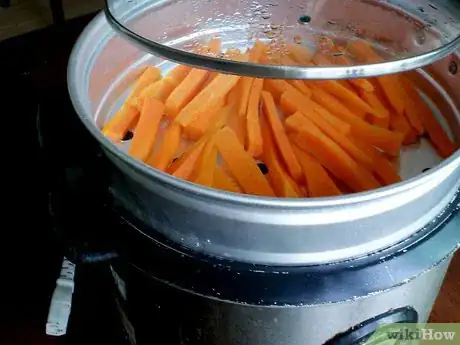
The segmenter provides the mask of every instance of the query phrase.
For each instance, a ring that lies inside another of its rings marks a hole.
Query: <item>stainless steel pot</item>
[[[401,163],[404,182],[369,192],[333,198],[305,199],[275,199],[233,194],[202,187],[176,178],[156,170],[130,157],[123,146],[117,146],[102,135],[99,128],[120,104],[130,84],[145,64],[159,65],[165,71],[174,64],[150,55],[121,37],[111,28],[103,14],[99,14],[86,28],[75,45],[68,65],[68,84],[72,102],[83,123],[100,144],[107,156],[123,174],[123,178],[113,185],[113,193],[117,201],[149,226],[174,241],[200,252],[250,263],[289,265],[328,263],[359,257],[382,250],[404,241],[428,224],[449,204],[460,187],[460,150],[442,163],[425,142],[402,153]],[[456,67],[460,62],[459,54],[454,54],[416,72],[420,87],[434,102],[440,117],[449,129],[455,141],[460,144],[460,77]],[[432,168],[427,172],[421,173],[426,168]]]

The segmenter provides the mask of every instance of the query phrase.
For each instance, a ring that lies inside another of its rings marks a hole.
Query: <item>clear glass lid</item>
[[[336,79],[369,77],[405,71],[425,66],[454,52],[460,44],[460,0],[261,0],[257,1],[245,0],[106,0],[105,12],[109,22],[117,32],[150,53],[178,63],[228,73],[265,78],[304,79]],[[219,56],[200,53],[197,47],[213,38],[220,38],[224,49],[234,48],[244,52],[258,41],[266,44],[268,58],[260,61],[236,61],[227,55]],[[370,54],[375,50],[379,54]]]

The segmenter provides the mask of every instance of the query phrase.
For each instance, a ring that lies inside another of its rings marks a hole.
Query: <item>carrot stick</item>
[[[397,75],[387,75],[385,76],[377,77],[378,82],[382,88],[388,100],[398,115],[402,116],[404,114],[405,102],[404,92],[401,86],[399,78]],[[382,59],[367,42],[361,41],[353,41],[347,46],[347,50],[352,53],[356,57],[358,61],[375,63],[382,61]]]
[[[374,92],[368,92],[360,90],[359,92],[358,92],[361,98],[365,101],[372,107],[378,111],[370,115],[374,118],[385,119],[389,118],[389,112],[385,106],[382,103],[378,97]]]
[[[328,136],[333,140],[346,152],[355,160],[368,168],[372,169],[373,162],[372,158],[357,147],[348,139],[346,135],[336,130],[336,129],[320,116],[314,116],[310,113],[306,113],[305,116],[311,121],[321,130]]]
[[[309,113],[313,111],[321,116],[339,131],[345,134],[349,133],[351,130],[351,126],[337,117],[332,114],[324,108],[317,103],[305,97],[296,90],[288,90],[281,96],[280,105],[281,109],[284,111],[285,115],[289,116],[298,111],[305,113]],[[351,116],[355,116],[352,113]]]
[[[432,111],[420,95],[406,80],[404,83],[405,90],[411,99],[415,100],[414,105],[421,120],[422,124],[428,135],[430,140],[440,156],[446,158],[452,155],[458,149],[448,136],[435,116]]]
[[[188,126],[184,128],[183,132],[188,139],[195,140],[199,140],[208,130],[220,125],[222,127],[226,121],[226,117],[229,115],[229,111],[224,109],[223,102],[219,102],[205,114],[204,112],[200,117],[194,119]]]
[[[275,195],[267,180],[259,169],[255,161],[250,154],[246,152],[233,131],[227,127],[225,127],[216,133],[216,145],[223,159],[226,163],[231,173],[246,193],[264,196],[274,197]]]
[[[310,63],[313,56],[313,55],[309,49],[303,46],[297,44],[287,43],[286,47],[289,53],[289,56],[295,61],[301,64]]]
[[[213,183],[215,169],[217,156],[217,149],[215,145],[214,140],[210,139],[204,148],[200,158],[199,159],[192,174],[192,180],[196,183],[204,186],[211,187]]]
[[[351,127],[351,133],[372,144],[391,155],[396,156],[399,154],[403,139],[403,135],[375,126],[369,124],[350,113],[331,95],[319,88],[314,88],[312,91],[312,99],[314,100],[333,113],[342,120],[348,123]]]
[[[165,106],[165,111],[166,115],[175,118],[179,113],[198,93],[200,89],[204,83],[209,74],[208,70],[197,69],[193,68],[190,72],[177,88],[175,88],[166,101]]]
[[[218,189],[224,190],[229,192],[238,193],[242,193],[242,189],[238,186],[238,184],[231,179],[220,167],[216,166],[214,172],[213,184],[212,187]]]
[[[262,152],[263,146],[260,127],[259,116],[259,105],[263,83],[263,79],[255,79],[251,89],[251,92],[249,97],[248,108],[246,117],[247,123],[247,150],[251,155],[255,157],[259,156]]]
[[[107,137],[114,142],[119,142],[132,127],[137,123],[139,112],[136,108],[129,105],[130,104],[125,104],[107,123],[102,129],[102,133]]]
[[[308,153],[299,149],[297,145],[293,145],[294,151],[302,167],[305,178],[308,191],[310,197],[321,197],[338,196],[342,194],[323,166],[319,162],[319,161]]]
[[[208,109],[226,97],[226,96],[239,80],[240,76],[236,75],[220,74],[205,88],[189,103],[183,108],[175,119],[176,123],[177,123],[184,127],[188,125],[195,118],[199,117],[202,113],[206,113]],[[243,61],[245,57],[241,56],[238,60]]]
[[[269,92],[274,97],[275,101],[279,101],[282,94],[288,90],[291,89],[296,89],[284,80],[274,79],[265,79],[264,82],[264,90]]]
[[[134,102],[133,104],[137,103],[137,99],[140,95],[143,90],[150,85],[160,80],[161,76],[161,72],[157,67],[148,66],[138,79],[133,90],[128,97],[126,101],[128,103]]]
[[[348,104],[356,109],[367,113],[374,114],[377,116],[381,116],[378,111],[370,106],[354,93],[336,81],[330,80],[323,81],[315,81],[314,85],[319,87],[328,92],[342,101],[343,103]]]
[[[236,86],[234,87],[239,87],[240,89],[239,101],[238,114],[245,117],[247,112],[250,94],[254,80],[254,78],[246,77],[242,77],[238,82]]]
[[[331,59],[330,59],[322,53],[316,53],[313,61],[317,66],[321,66],[334,65],[334,64],[339,65],[351,65],[351,61],[347,57],[343,55],[332,55]],[[373,85],[369,83],[366,79],[349,79],[349,83],[353,85],[359,89],[368,92],[372,92],[374,89]],[[332,41],[330,41],[332,50],[338,53],[340,51],[335,45]]]
[[[302,191],[293,179],[288,174],[284,169],[278,158],[277,152],[271,131],[270,130],[268,122],[265,118],[261,118],[261,123],[262,135],[264,148],[263,157],[268,169],[268,177],[275,192],[278,197],[298,198],[302,196]]]
[[[387,117],[389,118],[379,118],[373,117],[370,119],[370,123],[375,126],[385,129],[389,129],[390,127],[390,116]]]
[[[170,166],[167,172],[176,177],[188,180],[192,173],[203,151],[203,150],[207,143],[207,141],[199,141],[195,143],[198,145],[193,145],[179,158]]]
[[[164,112],[164,104],[155,98],[149,98],[144,101],[144,103],[141,114],[128,153],[135,158],[145,162],[153,150],[156,138],[156,133]]]
[[[147,98],[156,98],[164,103],[176,86],[170,79],[165,78],[149,86],[142,91],[140,97],[141,102],[142,101]]]
[[[250,50],[249,55],[249,61],[252,62],[259,62],[263,55],[265,55],[267,48],[261,41],[257,40],[254,45]]]
[[[173,159],[179,148],[181,137],[181,127],[173,122],[170,123],[165,132],[163,140],[160,146],[147,162],[149,165],[162,171],[165,171],[170,164]]]
[[[265,116],[271,128],[276,144],[290,174],[297,182],[301,182],[303,177],[302,169],[294,154],[292,147],[288,139],[283,125],[278,114],[273,98],[270,93],[263,91],[261,95],[264,113]]]
[[[352,138],[353,142],[365,152],[372,157],[374,164],[372,170],[377,177],[381,180],[384,185],[389,185],[403,181],[392,164],[384,155],[372,146],[356,138]]]
[[[411,127],[408,121],[405,116],[400,116],[395,114],[391,114],[390,117],[390,127],[392,131],[402,134],[404,139],[403,138],[403,143],[407,145],[408,136],[411,130]]]
[[[247,132],[246,127],[246,118],[247,104],[243,114],[240,114],[239,111],[241,103],[240,104],[241,96],[241,82],[244,78],[241,78],[235,87],[229,92],[227,99],[227,104],[230,108],[231,116],[227,116],[226,123],[227,126],[234,131],[243,147],[246,147],[246,136]]]
[[[360,167],[342,148],[326,135],[312,122],[306,117],[299,112],[286,119],[286,125],[291,129],[297,133],[292,135],[295,143],[301,148],[307,151],[318,159],[322,165],[326,167],[329,171],[348,184],[356,192],[373,189],[379,187],[378,183],[368,172],[366,175],[367,170]]]

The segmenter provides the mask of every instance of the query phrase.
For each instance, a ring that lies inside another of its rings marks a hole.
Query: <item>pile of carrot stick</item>
[[[161,171],[194,183],[230,192],[272,197],[302,198],[307,197],[326,197],[370,190],[402,181],[393,162],[399,156],[402,146],[417,143],[423,135],[427,137],[441,157],[446,158],[453,154],[457,149],[413,84],[405,75],[390,75],[365,79],[335,80],[287,80],[244,77],[178,65],[164,76],[158,68],[150,66],[145,69],[121,108],[102,128],[102,132],[115,143],[120,143],[130,130],[133,135],[128,151],[131,156]],[[321,48],[314,54],[299,44],[287,44],[285,54],[269,54],[267,45],[259,41],[246,51],[232,49],[222,52],[220,39],[214,39],[198,49],[203,54],[220,54],[225,58],[243,62],[298,65],[351,64],[355,61],[376,62],[382,58],[369,44],[361,41],[349,42],[345,48],[324,37]]]

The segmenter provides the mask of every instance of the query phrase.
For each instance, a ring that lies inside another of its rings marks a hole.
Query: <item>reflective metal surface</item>
[[[334,79],[366,77],[405,71],[424,66],[445,57],[456,50],[460,44],[460,2],[452,0],[438,0],[434,2],[426,0],[293,0],[217,0],[209,1],[187,0],[106,0],[105,13],[109,23],[121,36],[150,53],[176,62],[228,73],[259,77],[294,79]],[[276,53],[283,53],[288,43],[301,44],[315,51],[318,45],[318,39],[323,35],[333,38],[345,47],[348,42],[358,39],[367,41],[383,52],[385,57],[381,62],[364,64],[358,61],[349,66],[294,66],[247,63],[225,60],[218,57],[198,55],[191,51],[197,43],[203,43],[214,37],[221,37],[224,47],[236,47],[245,50],[258,40],[268,43]]]
[[[405,182],[373,191],[334,198],[304,199],[275,199],[233,194],[202,187],[167,175],[135,160],[101,134],[99,127],[123,100],[122,96],[145,64],[157,65],[165,69],[172,66],[169,62],[150,56],[113,32],[101,13],[86,29],[76,44],[69,63],[68,78],[69,90],[74,106],[87,129],[101,144],[109,158],[123,173],[124,178],[114,185],[114,193],[119,202],[152,228],[176,242],[198,251],[242,261],[259,263],[292,265],[331,262],[364,255],[393,245],[405,239],[431,221],[452,199],[460,184],[460,150],[442,163],[427,146],[422,145],[403,152],[403,175]],[[421,89],[433,99],[445,126],[449,126],[454,141],[460,143],[460,75],[451,73],[450,63],[460,61],[457,55],[439,62],[416,74]],[[428,172],[420,173],[427,167],[433,167]]]

